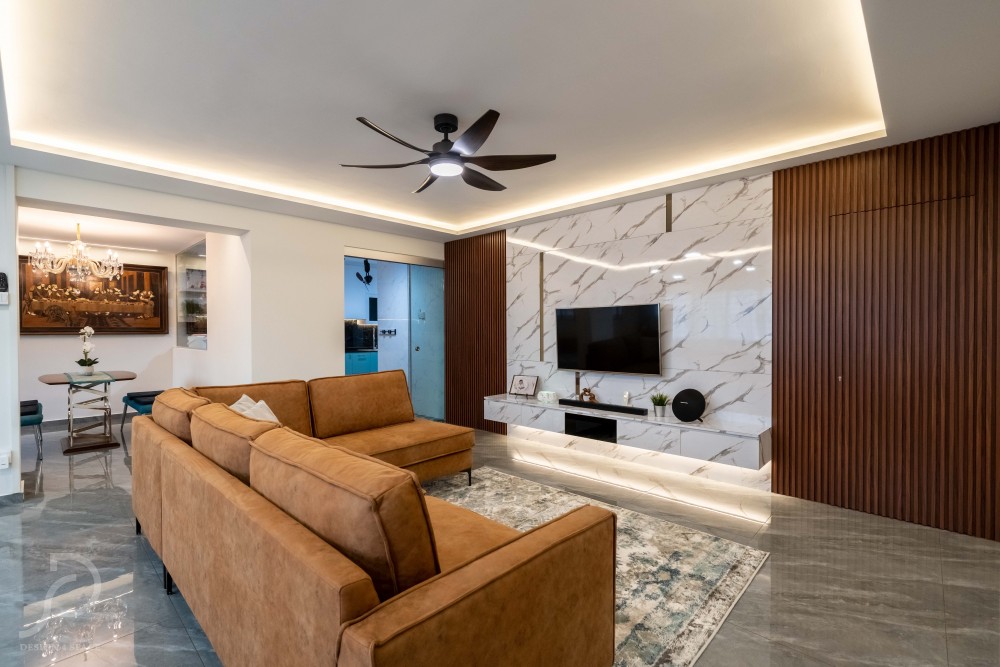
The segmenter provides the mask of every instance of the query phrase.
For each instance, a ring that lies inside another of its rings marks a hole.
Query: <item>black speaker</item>
[[[674,398],[672,402],[672,410],[674,415],[682,422],[692,422],[700,419],[704,412],[706,407],[706,400],[703,394],[694,389],[685,389],[678,393]]]

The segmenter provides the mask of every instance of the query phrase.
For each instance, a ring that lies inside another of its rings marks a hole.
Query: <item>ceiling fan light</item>
[[[460,175],[464,170],[463,164],[457,158],[444,157],[433,160],[429,163],[431,172],[435,175],[447,177]]]

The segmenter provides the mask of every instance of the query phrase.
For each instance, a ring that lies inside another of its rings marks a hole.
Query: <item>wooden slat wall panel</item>
[[[506,392],[506,282],[505,231],[500,231],[445,243],[445,254],[446,410],[446,419],[449,423],[501,433],[506,433],[506,425],[483,419],[483,397]]]
[[[993,125],[776,172],[774,178],[774,448],[774,490],[781,493],[1000,541],[1000,287],[1000,125]]]

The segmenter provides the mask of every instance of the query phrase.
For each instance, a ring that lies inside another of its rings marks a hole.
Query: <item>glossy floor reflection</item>
[[[724,490],[671,473],[600,475],[636,487],[631,489],[582,477],[588,467],[606,465],[603,461],[570,452],[554,457],[541,445],[481,432],[477,437],[476,461],[483,464],[766,550],[772,554],[699,661],[698,666],[775,665],[1000,665],[1000,544],[793,498],[728,487]],[[570,472],[531,463],[545,460]],[[702,501],[714,510],[689,504]]]
[[[70,458],[62,455],[58,440],[66,433],[47,429],[44,435],[44,460],[37,465],[33,438],[25,432],[21,439],[25,503],[0,508],[0,665],[24,667],[56,664],[185,666],[221,664],[181,596],[166,596],[162,588],[161,564],[144,539],[136,537],[131,508],[131,459],[119,448],[107,454],[85,454]]]
[[[686,476],[624,468],[600,475],[607,482],[588,478],[588,470],[608,464],[606,460],[486,433],[477,434],[476,467],[485,465],[770,551],[772,555],[701,658],[697,665],[1000,665],[1000,544],[771,494],[701,483]],[[76,461],[72,471],[58,444],[60,433],[45,433],[45,461],[35,469],[33,437],[26,430],[21,438],[26,498],[24,504],[0,508],[0,665],[214,665],[220,662],[181,596],[162,594],[160,564],[144,539],[135,537],[131,509],[129,460],[121,449],[111,452],[108,472],[100,460]],[[714,510],[693,506],[702,497]]]

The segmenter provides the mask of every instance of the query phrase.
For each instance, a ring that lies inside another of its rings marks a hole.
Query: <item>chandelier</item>
[[[87,251],[87,245],[80,240],[80,225],[77,223],[77,238],[75,242],[69,243],[69,254],[59,257],[52,252],[51,244],[47,240],[43,245],[36,242],[34,251],[29,254],[31,266],[37,271],[57,274],[65,271],[72,282],[82,282],[91,277],[116,279],[120,277],[123,266],[118,254],[108,249],[107,256],[96,260],[89,257]]]

